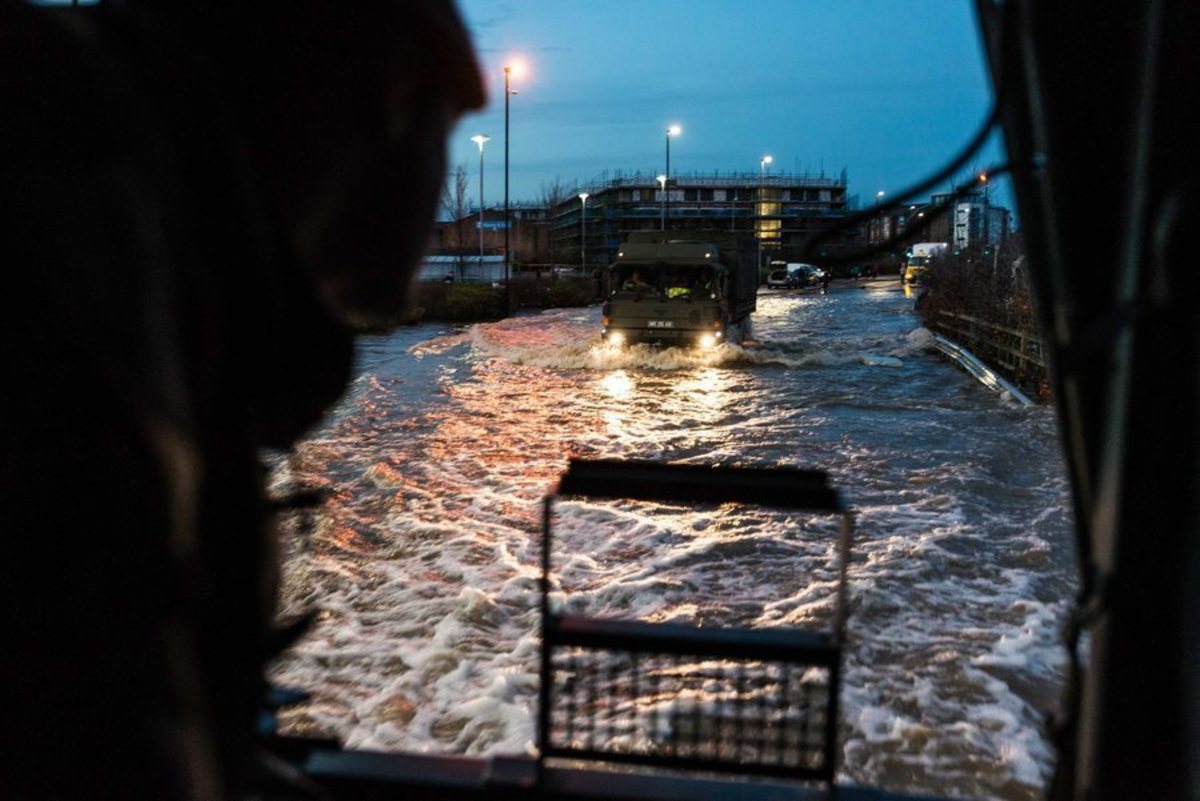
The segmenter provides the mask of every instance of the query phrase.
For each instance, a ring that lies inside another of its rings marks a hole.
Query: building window
[[[712,201],[714,198],[714,191],[711,189],[701,189],[700,192],[700,201]]]
[[[698,191],[695,189],[685,189],[684,192],[684,200],[686,201],[695,202],[698,198]]]

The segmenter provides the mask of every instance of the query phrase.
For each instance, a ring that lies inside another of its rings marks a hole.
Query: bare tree
[[[548,215],[552,218],[557,207],[566,201],[576,196],[578,187],[569,187],[560,176],[556,176],[551,180],[542,182],[539,197],[539,204],[548,210]],[[551,248],[548,252],[535,254],[535,258],[541,261],[559,262],[565,260],[567,256],[566,252],[561,247],[557,248]]]
[[[460,164],[449,173],[442,199],[442,206],[449,220],[443,231],[443,248],[454,255],[459,279],[465,276],[465,254],[471,250],[475,241],[471,238],[469,190],[467,172],[465,166]]]
[[[539,199],[540,204],[548,209],[552,209],[572,195],[572,191],[568,187],[560,176],[555,176],[551,181],[542,181]]]

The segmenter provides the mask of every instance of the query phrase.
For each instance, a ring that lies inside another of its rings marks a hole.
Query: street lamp
[[[510,232],[511,226],[509,196],[509,133],[510,129],[509,120],[510,96],[517,93],[511,88],[510,79],[514,70],[520,75],[523,71],[523,65],[519,63],[505,65],[503,69],[505,82],[505,155],[504,178],[504,217],[505,233],[504,238],[505,312],[506,316],[511,312],[510,247]]]
[[[983,187],[983,223],[982,227],[983,231],[983,251],[986,255],[986,250],[990,245],[990,222],[989,199],[989,191],[988,174],[984,172],[979,175],[979,180]]]
[[[585,192],[578,195],[581,202],[581,271],[585,269],[586,243],[586,204],[589,194]]]
[[[870,224],[869,229],[869,237],[874,243],[874,238],[877,232],[881,241],[887,239],[890,234],[890,225],[881,210]],[[885,193],[883,189],[876,192],[876,206],[878,210],[881,206]]]
[[[764,195],[765,169],[767,165],[773,163],[773,157],[769,154],[763,156],[760,162],[759,210],[758,235],[758,249],[757,264],[760,275],[763,268],[762,261],[762,244],[764,233],[763,217],[766,209]]]
[[[479,266],[480,274],[482,277],[484,252],[483,247],[484,215],[484,163],[483,156],[485,143],[491,140],[489,136],[479,134],[470,139],[478,145],[480,156],[479,201]]]
[[[668,214],[668,208],[669,202],[667,190],[667,183],[669,182],[670,170],[670,143],[672,136],[678,136],[683,131],[679,125],[671,125],[666,130],[666,153],[665,172],[661,179],[663,184],[663,196],[661,230],[666,231],[666,221]]]
[[[667,175],[659,175],[656,178],[660,185],[662,193],[662,216],[660,226],[660,230],[665,231],[665,212]]]

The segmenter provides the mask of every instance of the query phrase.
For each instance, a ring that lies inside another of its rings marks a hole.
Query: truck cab
[[[715,244],[701,241],[628,241],[618,249],[617,260],[608,268],[608,297],[604,306],[602,335],[608,343],[616,345],[638,342],[652,342],[669,345],[711,347],[726,341],[740,339],[740,325],[753,308],[753,293],[749,293],[749,309],[745,283],[756,282],[756,275],[739,269],[737,260],[727,261]]]
[[[924,243],[916,243],[909,249],[902,274],[903,282],[907,284],[913,284],[921,282],[925,278],[931,261],[945,255],[948,247],[947,243],[937,242],[928,242]]]

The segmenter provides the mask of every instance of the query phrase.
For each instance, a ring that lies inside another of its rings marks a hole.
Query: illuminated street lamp
[[[762,242],[764,234],[763,217],[765,210],[764,194],[765,172],[765,167],[773,162],[773,157],[770,155],[764,155],[760,162],[759,208],[758,239],[758,250],[757,263],[760,274],[763,267],[762,260]]]
[[[485,143],[491,139],[487,135],[479,134],[470,139],[478,145],[480,156],[479,203],[479,268],[482,275],[484,253],[483,246],[484,216],[484,163],[483,156]]]
[[[885,216],[881,212],[868,224],[868,237],[873,244],[877,235],[883,240],[887,238],[890,227]],[[876,192],[876,208],[880,209],[885,192],[883,189]]]
[[[511,226],[509,196],[509,102],[511,95],[516,94],[515,90],[511,89],[510,78],[514,71],[520,76],[523,72],[523,65],[519,62],[503,67],[505,82],[505,155],[504,178],[504,210],[505,244],[504,248],[505,302],[505,316],[511,312],[510,247],[510,232]]]
[[[669,211],[669,199],[667,191],[667,183],[669,183],[670,169],[670,142],[672,137],[681,134],[682,130],[678,124],[669,126],[666,130],[666,158],[665,169],[663,179],[663,190],[662,221],[661,226],[662,230],[666,231],[666,221]]]
[[[986,257],[987,254],[987,248],[990,247],[990,225],[989,194],[990,187],[988,183],[988,176],[986,172],[982,172],[979,176],[979,180],[984,189],[983,196],[983,245],[983,252]],[[998,255],[998,248],[996,252]]]
[[[578,195],[581,202],[581,271],[585,269],[586,243],[586,204],[589,194],[585,192]]]

